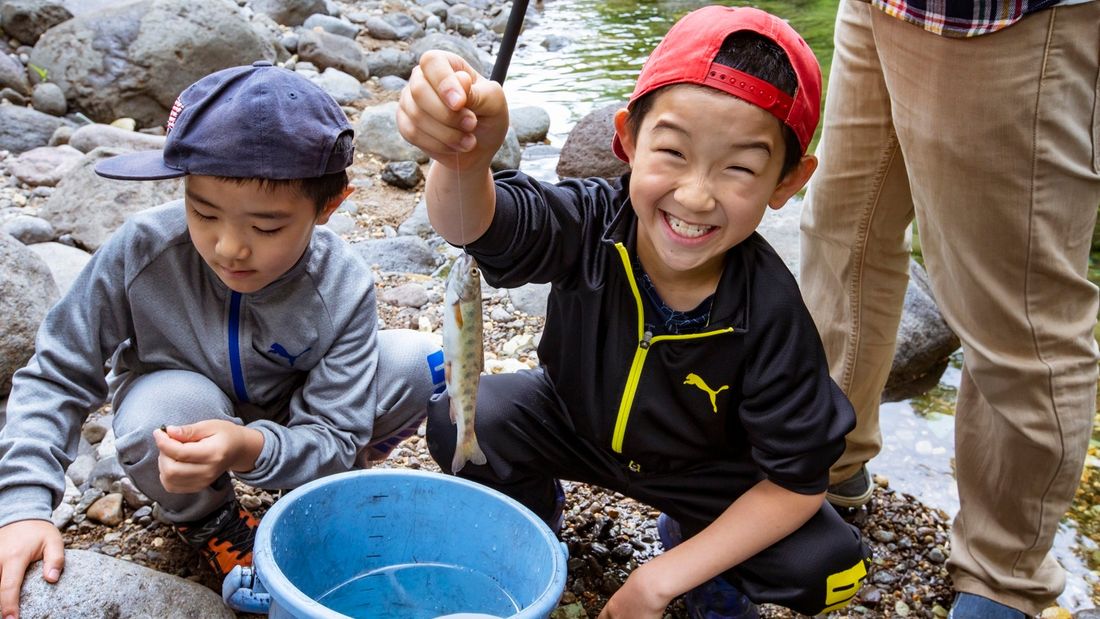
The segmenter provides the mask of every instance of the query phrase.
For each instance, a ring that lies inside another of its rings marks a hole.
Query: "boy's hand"
[[[482,167],[486,169],[506,137],[509,122],[506,98],[500,85],[478,74],[458,55],[438,50],[431,50],[423,54],[406,87],[401,94],[397,123],[401,135],[409,142],[420,148],[434,160],[445,167],[460,170]]]
[[[158,460],[161,482],[165,489],[174,493],[194,493],[206,488],[227,471],[248,471],[253,468],[263,445],[263,436],[258,431],[223,420],[207,420],[184,426],[170,426],[154,431],[154,438],[160,453]]]
[[[64,543],[61,533],[51,522],[43,520],[25,520],[11,523],[0,528],[0,616],[4,619],[16,619],[19,615],[19,603],[21,588],[28,566],[39,559],[43,559],[43,576],[47,582],[56,583],[64,567]]]
[[[667,606],[673,600],[660,594],[660,567],[655,561],[635,569],[622,586],[608,601],[599,615],[599,619],[659,619],[663,617]]]

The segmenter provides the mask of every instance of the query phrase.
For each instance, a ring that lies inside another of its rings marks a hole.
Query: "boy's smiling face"
[[[620,110],[615,119],[616,132],[631,163],[630,198],[638,219],[638,255],[647,273],[654,279],[688,281],[717,285],[726,251],[749,236],[757,227],[768,206],[778,209],[807,181],[816,161],[805,156],[797,167],[780,180],[785,151],[783,133],[779,121],[763,109],[721,91],[702,86],[674,85],[655,93],[652,104],[634,136],[627,125],[628,111]]]
[[[332,201],[319,215],[313,202],[291,187],[264,188],[257,182],[238,183],[209,176],[192,175],[185,178],[185,203],[189,233],[198,252],[223,283],[233,291],[244,293],[256,292],[277,279],[293,267],[308,247],[315,224],[324,224],[341,200]]]

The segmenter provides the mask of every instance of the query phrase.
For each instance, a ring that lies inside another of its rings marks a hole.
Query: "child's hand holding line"
[[[507,102],[500,85],[480,75],[462,58],[452,53],[433,50],[424,53],[401,96],[397,117],[398,130],[407,141],[423,150],[435,163],[429,171],[425,194],[430,220],[436,231],[446,240],[457,245],[464,245],[477,239],[489,228],[495,208],[495,197],[490,167],[493,158],[503,142],[509,127]]]

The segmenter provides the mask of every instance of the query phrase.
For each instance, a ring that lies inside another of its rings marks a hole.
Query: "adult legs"
[[[967,39],[942,38],[873,10],[872,24],[892,101],[894,122],[909,172],[927,271],[945,319],[963,342],[964,366],[956,417],[956,465],[961,507],[953,527],[950,569],[957,590],[976,594],[1033,614],[1054,599],[1065,584],[1062,571],[1048,554],[1059,521],[1074,496],[1088,442],[1095,400],[1097,357],[1092,331],[1097,313],[1097,290],[1086,278],[1088,254],[1100,196],[1100,168],[1097,161],[1098,88],[1100,81],[1100,2],[1043,10],[998,33]]]
[[[835,49],[826,101],[822,136],[816,153],[821,163],[810,183],[803,212],[800,285],[823,341],[832,377],[851,400],[857,417],[856,427],[846,436],[846,450],[830,471],[831,484],[854,476],[881,448],[878,414],[881,392],[889,375],[908,277],[909,248],[904,234],[914,215],[904,161],[892,123],[892,107],[876,48],[877,38],[870,26],[871,4],[855,0],[840,1],[835,32]]]

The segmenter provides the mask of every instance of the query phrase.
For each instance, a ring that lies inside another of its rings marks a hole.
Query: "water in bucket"
[[[395,565],[374,570],[341,584],[318,598],[318,602],[335,611],[353,617],[369,616],[396,619],[432,619],[448,614],[467,613],[504,617],[514,615],[520,608],[516,601],[490,577],[476,570],[447,564],[416,563]]]

